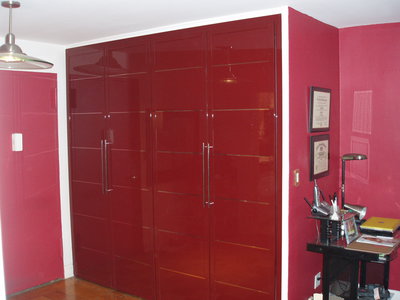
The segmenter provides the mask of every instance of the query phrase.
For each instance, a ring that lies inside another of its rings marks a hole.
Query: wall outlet
[[[316,289],[319,285],[320,287],[321,281],[321,272],[317,273],[314,277],[314,289]]]

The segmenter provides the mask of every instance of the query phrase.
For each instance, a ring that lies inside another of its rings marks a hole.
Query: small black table
[[[365,287],[367,266],[368,262],[380,263],[384,264],[383,279],[383,286],[388,290],[389,280],[390,261],[397,257],[397,250],[400,246],[392,247],[388,247],[359,243],[356,241],[348,245],[343,239],[333,242],[324,242],[316,241],[311,243],[307,243],[307,250],[313,252],[323,254],[323,271],[322,278],[323,300],[329,300],[330,283],[335,280],[341,271],[342,265],[346,264],[349,269],[350,295],[347,299],[356,300],[357,296],[358,282],[361,288]],[[360,273],[360,282],[359,280]]]

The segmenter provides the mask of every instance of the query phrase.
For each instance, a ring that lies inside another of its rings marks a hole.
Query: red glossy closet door
[[[69,109],[70,117],[70,142],[71,188],[75,275],[82,278],[107,286],[111,286],[112,280],[112,272],[109,221],[109,207],[104,189],[103,158],[101,141],[104,137],[106,108],[105,104],[104,75],[104,52],[101,48],[93,46],[68,50]]]
[[[114,274],[114,288],[142,298],[148,300],[155,299],[155,282],[153,230],[153,212],[151,167],[150,120],[150,97],[149,48],[147,39],[138,38],[129,40],[115,42],[108,44],[106,74],[107,103],[108,109],[107,125],[109,133],[108,139],[109,163],[109,197],[111,205],[111,221]]]
[[[158,300],[208,300],[209,286],[208,211],[203,205],[203,177],[204,173],[203,165],[202,144],[205,140],[205,99],[206,81],[205,58],[205,38],[201,31],[185,30],[155,36],[154,43],[153,101],[155,133],[155,215],[157,260]]]
[[[214,204],[211,208],[212,214],[211,244],[212,262],[212,299],[225,300],[239,299],[266,300],[275,299],[275,265],[276,261],[275,244],[275,219],[276,183],[275,166],[276,152],[275,97],[275,89],[274,22],[266,18],[262,18],[213,26],[210,33],[211,57],[209,66],[212,125],[212,190]]]

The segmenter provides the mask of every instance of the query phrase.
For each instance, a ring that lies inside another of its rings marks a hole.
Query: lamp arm
[[[341,205],[342,209],[344,209],[345,201],[345,160],[342,159],[342,177],[341,194]]]

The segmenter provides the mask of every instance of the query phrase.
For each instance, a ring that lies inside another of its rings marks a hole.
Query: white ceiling
[[[37,41],[63,45],[69,45],[86,41],[105,38],[111,36],[147,30],[189,22],[260,10],[265,10],[282,6],[290,6],[321,21],[339,28],[361,25],[400,22],[400,0],[147,0],[143,1],[133,0],[86,0],[82,1],[74,0],[20,0],[21,4],[20,8],[13,10],[13,31],[18,39]],[[8,10],[0,7],[0,39],[4,36],[8,29]]]

